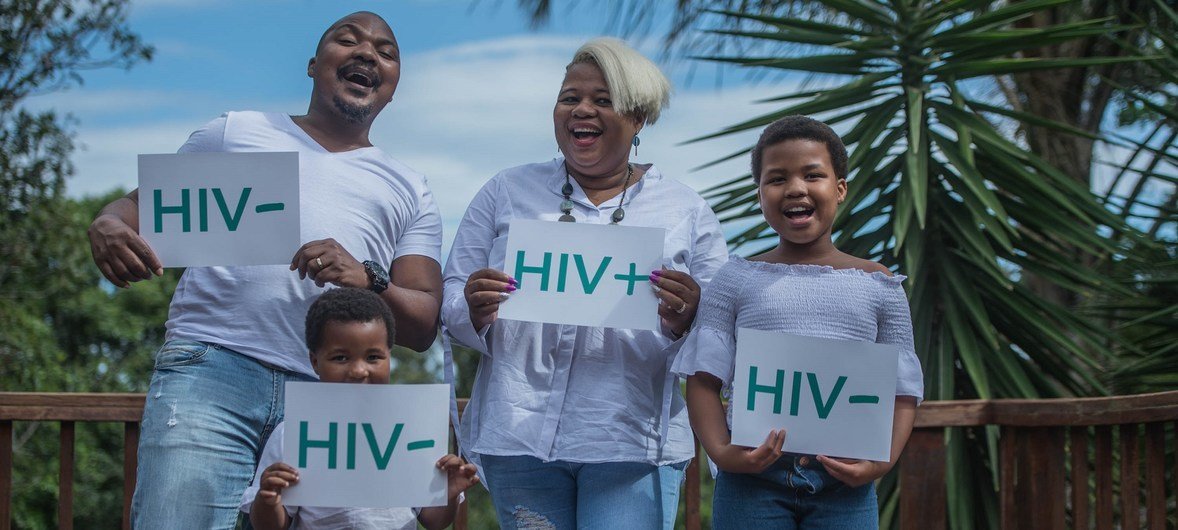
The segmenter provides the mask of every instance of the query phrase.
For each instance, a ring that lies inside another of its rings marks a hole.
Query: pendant
[[[619,206],[611,215],[611,219],[612,223],[616,224],[620,222],[624,219],[625,215],[625,211]]]
[[[558,220],[558,221],[563,222],[576,222],[576,219],[572,216],[566,213],[561,216]]]

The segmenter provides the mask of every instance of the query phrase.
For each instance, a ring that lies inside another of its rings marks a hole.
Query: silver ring
[[[678,314],[682,314],[687,310],[688,306],[687,302],[685,300],[683,304],[680,308],[674,310]]]
[[[319,270],[322,270],[324,267],[320,257],[316,257],[315,260],[317,266]]]

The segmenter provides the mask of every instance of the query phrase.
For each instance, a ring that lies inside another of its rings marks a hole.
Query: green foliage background
[[[717,134],[761,127],[779,115],[804,112],[849,127],[853,193],[838,222],[840,246],[897,267],[914,278],[911,294],[931,400],[976,397],[1037,397],[1147,392],[1178,387],[1178,253],[1174,242],[1175,192],[1156,201],[1143,195],[1143,183],[1151,179],[1174,183],[1178,88],[1178,16],[1164,0],[1127,1],[1031,0],[1021,2],[829,0],[802,2],[759,0],[684,0],[674,3],[676,36],[701,28],[712,40],[687,41],[691,53],[756,71],[805,72],[829,82],[823,89],[782,94],[774,111]],[[0,390],[49,392],[144,392],[179,270],[120,291],[103,280],[91,262],[85,230],[100,207],[119,194],[73,200],[63,194],[73,148],[71,119],[53,112],[31,113],[20,106],[24,97],[82,83],[79,72],[94,67],[129,67],[152,53],[125,25],[126,0],[0,0],[0,223]],[[117,423],[77,425],[76,528],[115,528],[121,513],[123,431]],[[14,426],[15,528],[56,527],[58,424],[17,422]],[[955,528],[995,526],[995,431],[957,430],[950,435],[950,521]],[[735,176],[710,194],[719,215],[744,229],[732,243],[757,245],[770,242],[744,174]],[[1116,182],[1134,178],[1139,183],[1127,194],[1093,187],[1092,168],[1093,147],[1101,143],[1131,150],[1134,162],[1116,167]],[[438,382],[440,355],[396,351],[395,382]],[[1069,114],[1053,108],[1053,78],[1071,76],[1097,88]],[[495,528],[494,516],[484,488],[469,493],[471,528]],[[479,354],[457,347],[458,396],[468,396]],[[659,13],[648,2],[617,0],[612,8],[639,18]],[[894,476],[882,483],[884,524],[895,515]],[[1152,142],[1105,127],[1109,123],[1144,126]],[[711,479],[704,469],[703,523],[710,522]],[[545,12],[553,3],[520,1],[524,12]],[[977,92],[979,82],[1006,90],[998,95]],[[1072,44],[1092,41],[1082,54]]]

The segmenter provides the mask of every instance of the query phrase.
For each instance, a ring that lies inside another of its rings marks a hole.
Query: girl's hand
[[[500,303],[506,300],[511,292],[515,291],[518,284],[516,280],[503,272],[493,269],[485,268],[472,273],[469,277],[464,290],[465,299],[468,305],[470,318],[476,332],[480,332],[497,318],[497,312]]]
[[[458,495],[479,482],[476,466],[464,462],[460,457],[451,454],[447,454],[440,459],[436,464],[437,467],[446,471],[448,478],[448,499],[451,500],[457,499]]]
[[[268,506],[276,506],[282,503],[281,494],[284,489],[298,483],[299,479],[298,473],[293,467],[281,462],[276,462],[268,467],[259,478],[259,490],[256,496],[257,500]]]
[[[751,449],[726,443],[716,454],[708,454],[716,463],[718,468],[726,472],[755,474],[763,471],[779,459],[783,453],[783,446],[786,434],[784,429],[771,431],[764,442],[759,447]]]
[[[858,487],[879,479],[889,471],[891,467],[890,463],[864,460],[833,458],[821,455],[816,457],[831,476],[852,487]]]
[[[664,268],[651,272],[649,279],[659,301],[658,313],[661,317],[663,326],[672,332],[675,337],[682,336],[690,327],[693,321],[699,304],[701,291],[699,286],[689,274],[679,271]]]

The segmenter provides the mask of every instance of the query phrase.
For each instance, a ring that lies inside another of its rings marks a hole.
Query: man
[[[252,477],[257,456],[274,426],[283,418],[284,382],[314,378],[303,343],[305,312],[315,297],[329,285],[373,289],[390,306],[398,323],[397,343],[420,351],[429,347],[435,337],[442,288],[439,262],[441,221],[424,178],[372,146],[368,137],[372,122],[393,96],[400,74],[399,49],[391,28],[376,14],[358,11],[337,21],[323,34],[306,72],[314,81],[308,112],[302,116],[248,112],[228,113],[193,133],[179,152],[224,151],[298,151],[300,166],[301,236],[305,242],[287,266],[189,268],[181,278],[169,310],[166,341],[157,354],[141,430],[137,484],[132,509],[135,528],[233,528],[241,496]],[[138,189],[106,206],[89,228],[94,261],[110,281],[121,287],[162,274],[162,264],[138,234]]]

